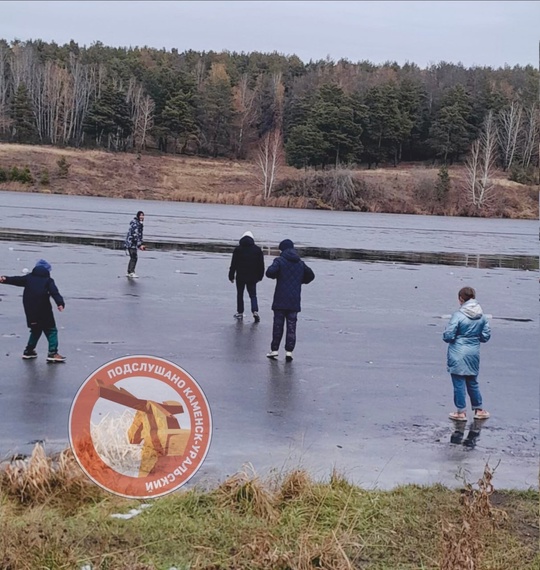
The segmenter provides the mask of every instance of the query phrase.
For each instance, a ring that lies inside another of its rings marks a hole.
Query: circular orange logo
[[[153,498],[174,491],[186,483],[200,468],[209,449],[212,431],[212,421],[210,408],[202,389],[188,373],[174,363],[153,356],[137,355],[116,359],[100,367],[87,378],[77,393],[71,407],[69,419],[69,434],[71,446],[78,463],[91,480],[110,492],[129,498]]]

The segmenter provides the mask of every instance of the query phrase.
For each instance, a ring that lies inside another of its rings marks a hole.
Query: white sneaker
[[[138,275],[133,272],[132,273],[128,273],[127,276],[127,277],[132,278],[138,278]]]
[[[244,315],[243,313],[235,313],[233,318],[240,319],[238,320],[243,319]]]
[[[267,354],[267,358],[275,360],[278,356],[278,351],[272,351]]]
[[[291,351],[287,351],[286,354],[286,361],[290,362],[291,361],[293,360],[293,356]]]

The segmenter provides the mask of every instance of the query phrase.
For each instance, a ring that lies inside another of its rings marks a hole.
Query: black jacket
[[[57,306],[65,306],[64,299],[60,294],[54,281],[50,276],[49,271],[42,267],[35,267],[31,273],[23,276],[18,276],[6,277],[5,283],[17,286],[24,287],[23,298],[23,304],[27,320],[28,328],[35,324],[45,328],[54,328],[56,325],[50,301],[50,297],[52,296]]]
[[[273,301],[272,310],[285,310],[301,312],[301,288],[302,284],[309,284],[315,277],[314,272],[301,259],[295,249],[291,248],[282,252],[278,258],[275,258],[271,266],[266,270],[266,276],[272,279],[277,279]]]
[[[263,253],[260,247],[255,244],[253,239],[249,236],[245,236],[240,239],[239,244],[234,250],[229,271],[229,280],[233,280],[236,276],[237,281],[248,283],[261,281],[263,279],[265,270]]]

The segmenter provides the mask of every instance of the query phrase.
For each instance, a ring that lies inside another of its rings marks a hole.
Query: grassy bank
[[[531,570],[538,567],[538,492],[494,492],[489,468],[477,485],[466,485],[459,491],[440,486],[423,487],[410,485],[387,491],[364,490],[333,473],[326,482],[315,482],[302,470],[262,481],[252,472],[241,472],[213,489],[184,491],[155,500],[137,516],[128,520],[110,517],[140,506],[140,502],[111,496],[87,481],[78,468],[70,452],[65,452],[54,462],[47,458],[40,447],[36,447],[31,461],[14,463],[0,471],[0,567],[6,570],[80,568],[87,563],[92,569],[145,570],[155,569],[248,570],[307,570],[321,568],[332,570],[406,570],[410,569],[471,570]]]
[[[538,217],[538,186],[528,186],[506,180],[506,173],[498,172],[489,205],[480,212],[471,208],[464,186],[465,172],[463,166],[449,168],[449,186],[442,192],[437,188],[438,169],[416,165],[349,171],[350,181],[344,185],[337,184],[332,171],[306,172],[285,166],[281,167],[275,192],[265,202],[262,197],[253,163],[168,155],[144,155],[40,146],[0,144],[0,169],[9,173],[15,167],[21,171],[28,167],[27,181],[0,181],[0,190],[10,190],[75,195],[247,205],[263,205],[279,207],[314,208],[393,213],[451,215],[473,215],[533,219]],[[64,167],[58,164],[64,158]]]

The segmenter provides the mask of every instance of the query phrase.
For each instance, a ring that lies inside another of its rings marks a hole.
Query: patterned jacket
[[[125,249],[138,248],[142,245],[143,241],[143,223],[135,217],[130,223],[129,229],[127,233],[124,245]]]

